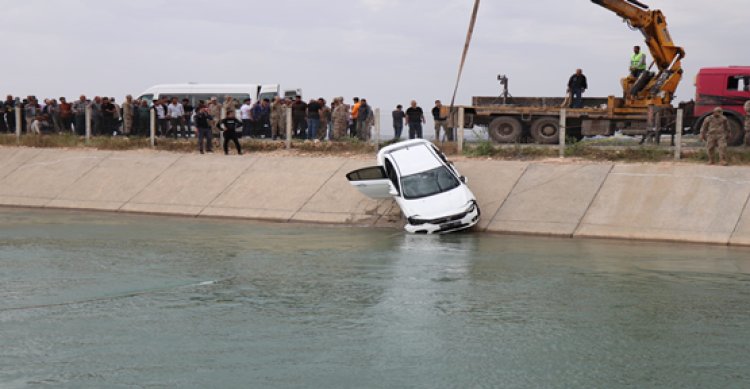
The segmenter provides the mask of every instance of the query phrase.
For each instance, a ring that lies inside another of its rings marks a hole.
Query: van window
[[[152,105],[154,97],[153,94],[146,94],[139,97],[138,96],[138,100],[143,100],[147,101],[149,105]]]
[[[266,93],[261,93],[258,98],[259,101],[261,101],[265,99],[267,99],[272,102],[278,95],[276,92],[264,92]]]
[[[727,91],[750,91],[750,75],[740,75],[738,76],[729,76],[727,84]]]

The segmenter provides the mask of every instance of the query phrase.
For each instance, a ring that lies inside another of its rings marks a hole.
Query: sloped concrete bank
[[[207,217],[229,217],[290,222],[305,222],[394,227],[401,225],[398,207],[391,201],[371,201],[360,194],[346,182],[345,173],[372,164],[374,160],[333,157],[276,156],[265,154],[241,156],[182,154],[146,151],[111,152],[107,151],[15,148],[0,148],[0,206],[93,210]],[[497,233],[673,241],[750,246],[750,167],[717,167],[682,164],[623,164],[514,162],[467,160],[456,163],[478,198],[483,214],[478,230]]]

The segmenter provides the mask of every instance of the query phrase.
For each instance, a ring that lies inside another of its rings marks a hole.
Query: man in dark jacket
[[[583,74],[581,69],[577,69],[575,74],[571,76],[571,77],[568,83],[568,93],[570,94],[572,101],[571,108],[583,108],[582,95],[588,87],[586,78]]]

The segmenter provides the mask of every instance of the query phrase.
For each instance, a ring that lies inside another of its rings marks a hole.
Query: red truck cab
[[[730,138],[728,143],[732,145],[740,145],[744,136],[742,123],[745,113],[743,107],[746,101],[750,100],[750,66],[730,66],[727,67],[702,68],[696,78],[696,94],[694,112],[695,123],[699,129],[706,116],[710,115],[713,109],[718,106],[723,108],[732,128]]]

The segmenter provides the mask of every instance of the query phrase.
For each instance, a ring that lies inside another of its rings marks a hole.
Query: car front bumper
[[[462,230],[470,228],[478,223],[481,213],[478,205],[475,205],[471,211],[460,214],[450,217],[445,217],[418,224],[407,223],[405,227],[404,227],[407,232],[417,234],[443,234]]]

